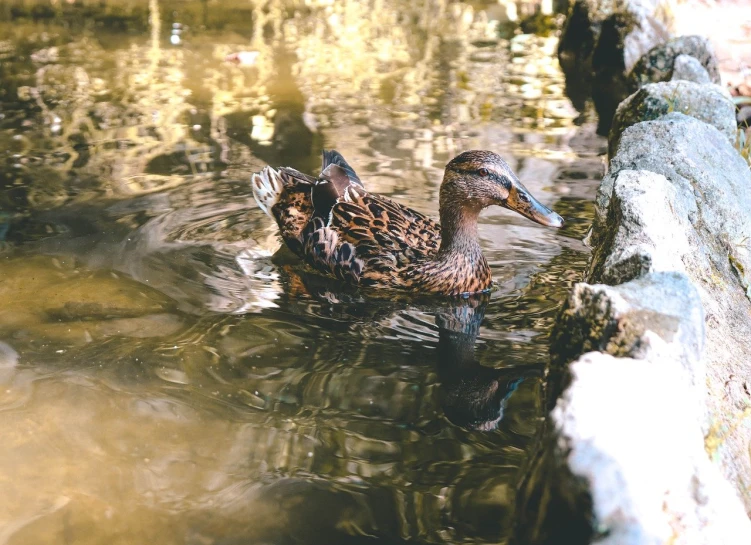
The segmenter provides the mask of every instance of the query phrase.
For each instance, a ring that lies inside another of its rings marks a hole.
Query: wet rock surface
[[[560,516],[550,516],[519,540],[525,543],[732,543],[751,528],[733,491],[707,457],[702,439],[708,423],[705,407],[705,365],[702,357],[705,321],[699,293],[685,274],[674,272],[656,272],[616,286],[577,284],[565,304],[553,334],[551,383],[564,383],[567,387],[550,416],[555,438],[538,462],[534,475],[548,474],[543,490],[536,489],[543,512],[567,513],[565,525]]]
[[[672,357],[682,363],[689,383],[700,386],[704,371],[701,355],[704,341],[704,318],[702,305],[697,292],[687,277],[680,273],[653,273],[617,286],[577,284],[566,302],[553,333],[551,351],[553,370],[564,368],[565,364],[588,352],[597,351],[620,357],[647,359],[656,351],[654,334],[666,344],[656,343],[671,352]]]
[[[611,171],[600,189],[596,224],[609,217],[595,229],[606,235],[598,240],[595,236],[596,249],[591,278],[617,280],[627,275],[627,258],[646,264],[649,270],[684,270],[700,291],[707,316],[707,360],[710,414],[712,418],[712,430],[707,439],[707,449],[720,462],[726,476],[735,483],[746,504],[747,509],[751,509],[748,484],[751,466],[747,451],[751,436],[748,425],[751,373],[747,364],[751,356],[751,305],[749,300],[751,220],[749,215],[751,176],[748,165],[716,129],[689,117],[674,113],[660,120],[635,125],[624,132],[618,153],[611,163]],[[665,177],[662,184],[646,179],[629,179],[625,171],[633,169],[649,170]]]
[[[626,128],[643,121],[654,120],[673,112],[678,112],[698,119],[712,125],[722,132],[731,143],[735,142],[737,135],[734,106],[727,92],[717,85],[708,85],[681,80],[675,81],[647,84],[623,101],[616,111],[610,131],[609,144],[609,155],[613,156],[618,146],[621,135]]]
[[[751,255],[748,245],[751,238],[750,196],[751,170],[718,130],[692,118],[674,112],[660,120],[635,125],[624,132],[617,154],[611,162],[611,168],[598,193],[597,214],[592,241],[595,249],[590,278],[597,281],[619,282],[646,271],[684,270],[699,290],[707,316],[707,361],[709,394],[708,400],[713,430],[707,440],[709,451],[721,462],[726,476],[736,483],[747,507],[751,509],[747,481],[751,466],[747,451],[751,435],[748,426],[740,425],[748,419],[749,396],[746,385],[751,383],[751,371],[746,363],[751,357],[751,302],[748,296]],[[638,176],[629,170],[648,170],[659,176]]]
[[[585,482],[592,505],[592,515],[596,523],[593,542],[610,545],[681,544],[721,544],[742,543],[751,530],[744,513],[732,490],[706,456],[700,427],[701,413],[692,388],[685,383],[684,370],[671,359],[656,353],[647,359],[620,358],[596,352],[584,355],[571,365],[572,383],[552,414],[559,440],[556,447],[570,469],[569,490],[580,490]],[[561,534],[550,543],[574,543]],[[664,400],[666,385],[670,385],[670,403]]]

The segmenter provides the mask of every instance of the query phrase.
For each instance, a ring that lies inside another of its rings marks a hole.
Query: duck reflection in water
[[[437,367],[441,388],[441,403],[446,417],[455,425],[474,430],[489,431],[496,429],[503,418],[505,409],[510,396],[526,378],[543,376],[542,367],[533,367],[496,369],[482,365],[475,359],[475,345],[489,299],[489,294],[478,294],[436,313],[436,323],[439,329],[439,337],[437,355]]]
[[[508,400],[525,379],[544,376],[543,364],[508,367],[497,369],[480,364],[475,357],[475,346],[490,298],[488,293],[473,294],[467,297],[447,299],[374,291],[366,298],[361,290],[352,286],[342,285],[334,280],[314,274],[308,274],[298,263],[294,264],[294,255],[283,249],[275,255],[274,261],[284,273],[289,296],[298,301],[308,299],[325,304],[309,311],[318,314],[323,314],[340,319],[352,319],[378,321],[402,311],[405,303],[434,315],[438,331],[437,351],[432,351],[440,384],[440,403],[444,413],[452,424],[471,430],[490,431],[497,429],[503,418]]]

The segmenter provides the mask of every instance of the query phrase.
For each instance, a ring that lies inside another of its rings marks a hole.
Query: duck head
[[[443,215],[444,209],[449,216],[457,212],[476,217],[482,209],[492,205],[497,205],[510,209],[539,224],[559,228],[564,222],[562,217],[535,199],[519,180],[507,163],[498,155],[490,151],[472,150],[461,153],[447,164],[440,192],[440,207]]]

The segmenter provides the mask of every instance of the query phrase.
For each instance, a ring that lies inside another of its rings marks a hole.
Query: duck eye
[[[489,173],[488,169],[484,168],[480,168],[478,171],[479,175],[483,177],[487,177],[489,174]]]

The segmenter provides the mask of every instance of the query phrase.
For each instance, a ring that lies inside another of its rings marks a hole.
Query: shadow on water
[[[434,0],[418,5],[407,2],[266,3],[158,2],[13,2],[0,5],[0,297],[0,478],[0,542],[11,545],[50,542],[203,544],[430,543],[504,543],[514,520],[515,490],[543,433],[548,333],[562,298],[584,270],[588,252],[580,242],[592,217],[591,201],[601,173],[601,144],[590,125],[579,129],[554,60],[555,37],[498,36],[509,24],[497,8]],[[498,289],[480,299],[450,300],[363,294],[311,274],[279,246],[275,228],[250,198],[249,173],[268,162],[315,173],[323,146],[339,149],[355,167],[368,188],[434,216],[444,164],[461,149],[480,148],[499,150],[530,190],[568,220],[562,231],[545,230],[501,209],[486,211],[478,232]]]

